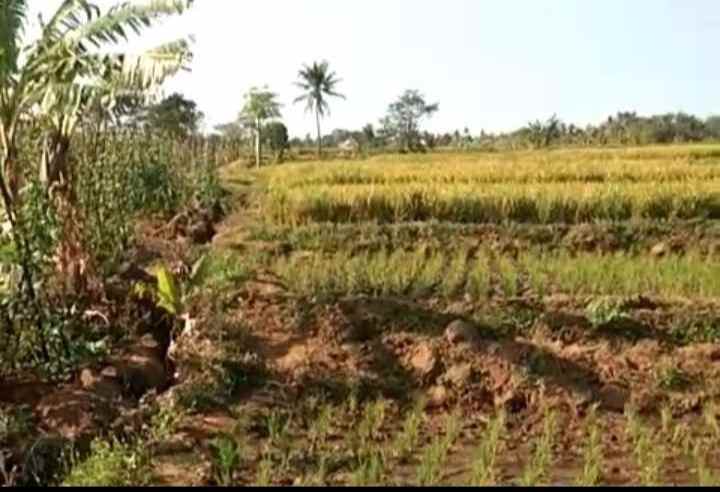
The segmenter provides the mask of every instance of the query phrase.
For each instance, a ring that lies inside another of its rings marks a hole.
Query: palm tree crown
[[[320,119],[329,113],[328,97],[336,97],[345,99],[345,96],[336,91],[336,87],[342,81],[337,76],[335,72],[330,70],[328,61],[322,62],[314,62],[311,66],[306,65],[299,71],[298,80],[295,85],[304,91],[302,95],[295,99],[295,103],[302,102],[306,102],[306,111],[315,113],[317,122],[318,142],[318,156],[320,156],[321,150],[321,142]]]

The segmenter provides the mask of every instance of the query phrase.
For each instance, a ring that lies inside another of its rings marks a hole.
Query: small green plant
[[[233,484],[234,476],[241,464],[241,450],[239,445],[235,439],[229,436],[222,436],[214,439],[211,443],[211,447],[213,451],[213,474],[218,484],[222,486],[229,486]]]
[[[394,442],[393,447],[396,457],[401,460],[407,460],[414,452],[417,446],[420,436],[420,431],[424,420],[423,415],[424,402],[415,405],[408,414],[403,423],[402,431],[397,437]]]
[[[216,389],[213,384],[192,383],[185,386],[179,387],[179,390],[175,397],[176,404],[181,408],[190,413],[195,413],[217,408],[218,404],[217,393]]]
[[[160,406],[151,418],[151,424],[150,434],[153,439],[157,441],[161,441],[170,437],[171,437],[176,430],[182,417],[182,411],[174,406]]]
[[[81,461],[75,453],[71,457],[71,469],[63,481],[63,486],[104,486],[108,487],[149,485],[151,477],[151,458],[143,443],[139,441],[131,443],[123,443],[117,440],[107,441],[100,439],[95,439],[91,445],[90,454]]]
[[[715,439],[720,439],[720,424],[717,417],[717,407],[714,403],[710,402],[704,406],[703,411],[703,416],[705,423],[706,427]]]
[[[312,449],[316,449],[322,447],[327,439],[331,431],[334,415],[334,408],[330,405],[324,405],[320,411],[310,430],[309,436],[311,441],[311,445]]]
[[[273,463],[272,456],[268,453],[263,453],[262,458],[258,465],[256,480],[256,485],[263,487],[269,486],[272,484],[273,468]]]
[[[374,450],[360,457],[357,468],[351,477],[351,485],[356,486],[380,485],[385,473],[385,460],[383,454],[378,450]]]
[[[642,423],[634,407],[628,407],[626,411],[627,426],[626,433],[630,442],[633,447],[633,454],[640,473],[640,480],[643,485],[654,485],[659,483],[660,475],[665,457],[665,451],[662,441],[659,437],[653,430]]]
[[[193,265],[187,280],[182,285],[176,275],[165,265],[157,265],[153,270],[153,274],[156,278],[156,286],[149,286],[140,282],[134,286],[134,292],[136,296],[143,298],[149,295],[153,298],[157,306],[173,316],[181,316],[185,314],[189,300],[208,275],[210,262],[207,255],[202,255]]]
[[[681,391],[685,390],[692,385],[692,378],[686,373],[680,369],[675,367],[666,367],[658,370],[656,376],[658,386],[662,389],[669,391]]]
[[[429,486],[436,485],[442,477],[442,471],[451,448],[460,435],[462,430],[461,421],[461,415],[458,409],[446,416],[445,425],[445,432],[443,436],[436,436],[428,447],[422,454],[417,471],[417,480],[421,486]]]
[[[312,483],[316,485],[321,486],[327,485],[328,471],[328,459],[327,455],[323,453],[319,457],[316,471],[312,479]]]
[[[487,424],[489,425],[481,437],[481,443],[476,453],[472,468],[472,484],[475,486],[485,486],[496,485],[497,476],[496,475],[497,458],[502,446],[501,438],[505,428],[506,415],[503,409]]]
[[[290,438],[290,417],[286,414],[275,409],[267,418],[266,423],[270,446],[279,450],[281,454],[282,462],[281,466],[284,471],[289,467],[290,455],[292,448],[292,444]]]
[[[267,368],[261,358],[253,353],[245,353],[234,356],[230,359],[220,361],[215,367],[216,379],[216,384],[220,394],[228,398],[232,398],[241,394],[245,389],[262,386],[267,379],[268,375]]]
[[[707,464],[707,455],[708,451],[706,446],[702,442],[698,442],[693,449],[693,457],[697,473],[698,485],[702,487],[715,487],[720,485],[720,477],[714,474]]]
[[[662,407],[660,415],[661,415],[661,427],[663,435],[671,438],[673,435],[673,418],[672,409],[666,405]]]
[[[445,423],[445,436],[447,449],[450,450],[462,433],[462,419],[461,410],[457,409],[448,415],[447,415]]]
[[[268,436],[272,445],[279,446],[287,439],[290,422],[289,416],[281,411],[275,410],[270,413],[266,420]]]
[[[158,266],[154,272],[157,279],[157,302],[158,306],[164,309],[173,315],[178,315],[182,309],[182,294],[180,290],[178,282],[174,274],[168,270],[165,266]]]
[[[591,409],[586,421],[586,431],[587,439],[583,453],[584,459],[584,463],[583,472],[577,483],[580,486],[594,486],[599,485],[602,476],[603,460],[602,440],[601,436],[602,430],[599,422],[597,418],[597,405]]]
[[[625,416],[627,421],[626,431],[626,435],[631,443],[633,444],[637,441],[640,436],[642,432],[642,424],[640,420],[635,407],[631,405],[627,405],[625,412]]]
[[[634,445],[634,455],[640,474],[640,480],[642,485],[651,486],[660,484],[660,476],[665,457],[664,456],[664,448],[661,441],[649,427],[641,426]]]
[[[353,417],[359,409],[359,396],[360,390],[357,385],[353,385],[350,390],[346,403],[348,413]]]
[[[692,449],[692,444],[694,439],[691,430],[687,424],[680,424],[675,426],[671,440],[671,442],[676,448],[680,448],[685,456],[689,455]]]
[[[420,486],[433,486],[438,484],[442,474],[442,469],[447,458],[447,440],[437,436],[426,449],[421,456],[420,463],[417,470],[417,481]]]
[[[557,418],[555,412],[546,408],[543,424],[543,429],[542,433],[534,443],[534,448],[531,455],[530,460],[523,472],[521,480],[522,485],[527,486],[535,486],[545,482],[549,479],[553,458],[553,446],[557,432]]]
[[[628,314],[623,308],[622,303],[613,299],[604,297],[595,300],[588,305],[586,309],[586,316],[588,320],[595,329],[599,329],[628,319]]]
[[[379,400],[366,406],[363,413],[362,419],[357,427],[356,438],[361,453],[368,448],[370,444],[380,432],[385,421],[387,405],[384,400]]]

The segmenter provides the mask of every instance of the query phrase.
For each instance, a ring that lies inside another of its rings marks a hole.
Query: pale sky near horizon
[[[142,45],[191,34],[195,36],[193,72],[181,74],[167,84],[164,92],[178,91],[195,100],[206,115],[207,128],[236,119],[245,93],[252,85],[269,85],[284,105],[282,114],[292,136],[314,133],[314,119],[291,101],[299,94],[293,84],[301,64],[327,59],[343,80],[339,88],[348,99],[331,101],[331,115],[323,123],[324,134],[335,128],[358,129],[369,122],[376,125],[390,103],[407,88],[418,89],[432,102],[440,102],[440,111],[425,125],[428,130],[442,132],[469,127],[472,132],[514,130],[535,119],[544,119],[555,113],[565,121],[578,124],[597,123],[619,110],[634,110],[642,115],[683,110],[703,117],[720,112],[720,63],[716,60],[720,39],[720,3],[716,0],[200,0],[182,17],[172,19],[142,38]],[[60,0],[31,0],[32,8],[49,16]],[[98,0],[99,5],[111,5],[113,0]]]

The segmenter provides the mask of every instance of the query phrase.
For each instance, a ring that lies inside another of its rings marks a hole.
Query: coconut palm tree
[[[76,127],[83,117],[98,107],[111,109],[119,97],[130,94],[148,94],[168,77],[184,67],[191,57],[188,40],[180,39],[140,53],[110,52],[107,48],[127,42],[131,33],[138,34],[164,17],[182,13],[192,4],[192,0],[148,0],[143,4],[124,2],[104,11],[90,0],[64,0],[47,22],[40,18],[40,36],[26,43],[22,38],[28,22],[27,0],[2,0],[0,7],[0,189],[9,219],[13,220],[12,205],[17,198],[21,170],[17,169],[17,142],[20,120],[29,118],[41,125],[45,136],[40,173],[49,186],[71,179],[67,169],[69,147]]]
[[[329,64],[327,61],[319,62],[314,62],[311,66],[305,65],[298,73],[299,80],[295,85],[305,92],[293,102],[297,103],[302,101],[306,101],[306,111],[315,113],[317,128],[317,146],[318,158],[321,158],[322,148],[321,118],[330,113],[327,97],[336,97],[344,99],[346,97],[336,91],[336,87],[342,80],[337,78],[336,73],[329,70]]]

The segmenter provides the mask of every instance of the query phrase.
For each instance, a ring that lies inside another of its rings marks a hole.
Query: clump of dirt
[[[374,225],[369,230],[364,227],[337,227],[325,230],[320,228],[323,240],[319,242],[315,236],[319,232],[309,229],[303,234],[290,234],[282,228],[273,229],[265,225],[254,232],[242,227],[254,225],[245,215],[251,210],[243,211],[226,226],[221,245],[248,249],[282,247],[284,254],[301,251],[320,250],[329,252],[348,249],[354,254],[401,249],[421,243],[427,246],[428,251],[456,249],[477,244],[490,245],[496,253],[512,257],[521,251],[538,248],[549,251],[565,250],[571,253],[596,253],[607,254],[621,252],[656,256],[681,255],[692,252],[715,257],[720,250],[720,231],[710,222],[678,221],[660,224],[651,221],[611,224],[552,224],[548,225],[526,224],[493,225],[489,224],[466,225],[452,224],[402,224]]]
[[[362,298],[309,308],[303,323],[278,306],[259,304],[242,308],[248,329],[260,339],[259,350],[278,377],[294,386],[310,385],[321,380],[364,380],[376,382],[376,389],[383,394],[400,394],[404,391],[423,391],[431,408],[447,410],[458,404],[488,414],[502,406],[512,413],[540,412],[540,403],[549,394],[573,415],[582,415],[595,403],[605,412],[622,414],[631,406],[645,414],[657,414],[663,405],[671,405],[678,415],[693,411],[689,401],[714,397],[704,385],[678,387],[672,391],[663,390],[665,384],[673,385],[672,375],[663,375],[659,367],[678,367],[694,381],[716,377],[720,368],[720,345],[692,345],[683,349],[660,340],[603,338],[574,307],[583,304],[574,299],[552,299],[545,304],[550,308],[537,317],[535,335],[497,339],[495,333],[450,314],[395,300]],[[660,305],[649,299],[639,297],[628,301],[628,308],[651,312]],[[575,327],[576,336],[570,339],[556,336],[559,329]],[[565,306],[566,313],[555,309]]]

